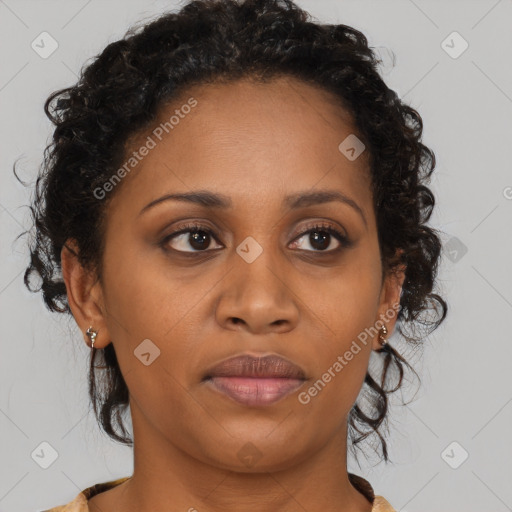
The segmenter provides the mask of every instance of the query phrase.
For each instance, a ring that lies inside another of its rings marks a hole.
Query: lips
[[[279,378],[302,379],[306,378],[304,371],[298,366],[286,359],[276,355],[269,355],[261,357],[246,355],[240,355],[226,360],[215,366],[206,372],[205,379],[216,377],[239,377],[262,378]]]
[[[299,389],[306,380],[305,372],[301,368],[290,361],[279,356],[273,355],[258,357],[247,355],[241,355],[224,361],[207,371],[203,379],[207,386],[216,392],[221,394],[240,404],[247,406],[268,406],[280,400]]]

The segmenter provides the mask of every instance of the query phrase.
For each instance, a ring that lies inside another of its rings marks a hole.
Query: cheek
[[[206,326],[210,295],[223,274],[205,273],[194,278],[184,278],[179,268],[173,269],[158,254],[148,258],[147,247],[135,248],[135,244],[124,244],[129,249],[123,250],[122,257],[113,249],[121,244],[112,243],[105,253],[104,276],[104,294],[108,326],[119,363],[127,384],[136,397],[145,393],[149,396],[160,396],[172,401],[183,394],[183,387],[187,387],[194,369],[194,363],[205,339],[203,333]],[[155,361],[146,367],[139,355],[150,352],[145,360]]]
[[[126,344],[139,343],[146,338],[154,339],[156,343],[165,343],[180,320],[184,318],[196,303],[199,290],[190,288],[180,281],[178,272],[174,275],[168,271],[171,265],[167,265],[158,250],[131,239],[129,233],[118,232],[111,240],[110,245],[106,248],[104,258],[104,294],[107,312],[112,326],[112,338]]]
[[[364,382],[372,347],[373,327],[376,320],[380,287],[380,266],[362,256],[358,261],[343,268],[335,278],[324,281],[321,286],[309,287],[314,290],[308,297],[308,303],[319,328],[313,342],[315,346],[314,361],[315,375],[310,387],[304,392],[302,403],[308,402],[307,407],[327,409],[336,421],[342,421],[353,405]]]
[[[346,260],[329,275],[307,276],[300,276],[296,289],[299,290],[300,299],[307,307],[313,320],[317,323],[321,331],[321,336],[326,338],[331,346],[335,346],[336,350],[342,350],[345,344],[374,323],[378,309],[381,286],[380,266],[378,260],[358,250],[353,252]]]
[[[321,417],[330,418],[325,423],[324,427],[327,431],[335,425],[340,426],[344,423],[361,390],[367,371],[372,348],[372,338],[365,330],[371,325],[370,316],[365,308],[358,308],[353,303],[344,307],[340,301],[340,310],[337,314],[336,321],[332,323],[332,329],[335,334],[331,332],[329,336],[319,336],[317,346],[312,354],[311,361],[315,360],[315,371],[308,385],[298,397],[300,403],[309,410],[310,417]]]
[[[120,368],[132,399],[145,416],[165,425],[168,432],[177,436],[179,432],[174,430],[175,424],[170,420],[169,411],[180,410],[183,422],[190,413],[190,397],[183,391],[186,389],[193,342],[197,337],[192,337],[190,332],[197,332],[197,320],[194,313],[199,298],[205,294],[196,288],[192,292],[190,287],[180,286],[179,282],[164,277],[148,261],[126,255],[117,265],[106,265],[105,272],[106,305],[108,326],[115,349]]]

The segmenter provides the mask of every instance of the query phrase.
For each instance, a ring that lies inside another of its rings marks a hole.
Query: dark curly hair
[[[383,275],[406,267],[396,328],[406,342],[416,348],[446,317],[447,303],[433,291],[442,245],[436,230],[426,225],[436,201],[427,184],[435,166],[435,153],[420,142],[424,125],[418,112],[401,101],[395,92],[387,87],[379,74],[378,65],[382,62],[368,45],[367,38],[359,31],[344,24],[322,24],[311,21],[311,16],[289,0],[193,0],[174,13],[168,13],[130,28],[123,38],[110,44],[83,69],[76,85],[53,92],[45,102],[45,113],[55,126],[52,142],[46,147],[30,208],[35,232],[30,241],[30,263],[25,272],[24,283],[33,292],[41,290],[48,310],[71,314],[61,271],[61,249],[68,239],[77,241],[79,262],[101,278],[105,212],[114,191],[104,200],[96,197],[93,190],[111,178],[125,158],[129,140],[149,126],[156,119],[160,108],[194,85],[232,82],[243,78],[264,81],[280,76],[292,77],[334,94],[340,104],[351,114],[359,137],[368,149]],[[349,414],[350,449],[371,434],[377,434],[385,461],[390,459],[381,427],[387,426],[388,395],[401,388],[405,365],[417,375],[405,358],[388,343],[382,349],[380,375],[373,378],[367,370],[362,391]],[[129,406],[129,393],[119,367],[112,342],[103,350],[92,349],[88,392],[101,428],[114,440],[132,446],[121,415]],[[392,374],[399,375],[395,386],[389,386]],[[41,279],[38,285],[30,282],[33,273]],[[101,353],[103,365],[95,366],[95,360]],[[98,385],[95,377],[98,367],[102,375]],[[359,402],[360,398],[368,403],[367,411]]]

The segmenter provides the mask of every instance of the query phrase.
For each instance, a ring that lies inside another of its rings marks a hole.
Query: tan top
[[[100,493],[108,490],[122,483],[131,477],[124,477],[116,480],[96,484],[82,491],[69,503],[46,510],[41,512],[89,512],[88,499]],[[352,485],[368,499],[373,505],[371,512],[397,512],[382,496],[375,496],[372,488],[368,481],[361,477],[348,472],[349,479]]]

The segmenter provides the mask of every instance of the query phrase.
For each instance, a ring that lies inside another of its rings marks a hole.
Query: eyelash
[[[321,250],[312,251],[308,250],[304,251],[310,253],[329,254],[339,252],[341,248],[350,248],[354,243],[346,236],[331,225],[320,222],[315,222],[306,226],[305,230],[296,236],[293,241],[299,240],[305,235],[313,231],[325,232],[333,236],[340,243],[340,247],[334,249],[321,251]],[[192,232],[203,232],[209,235],[218,243],[220,243],[211,229],[204,225],[196,223],[187,223],[178,227],[177,230],[166,236],[160,243],[161,248],[168,252],[170,251],[166,247],[170,240],[182,234]],[[175,251],[175,252],[187,254],[196,254],[209,252],[209,250],[205,250],[203,251]]]

